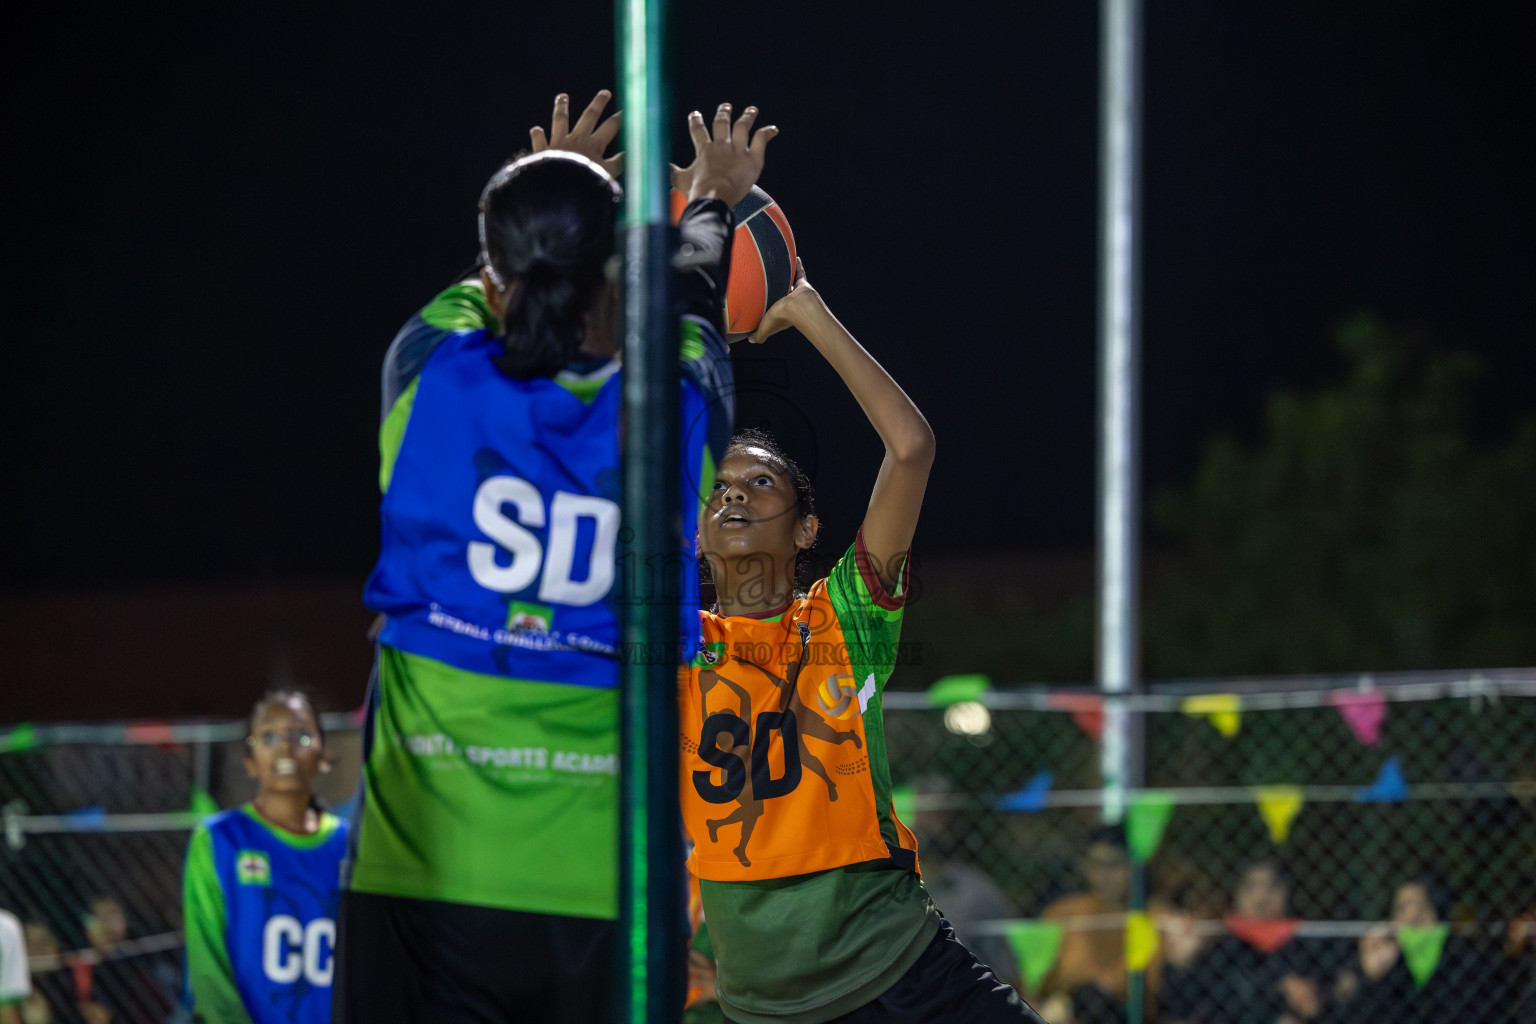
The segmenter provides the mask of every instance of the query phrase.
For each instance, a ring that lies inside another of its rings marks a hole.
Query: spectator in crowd
[[[31,996],[30,970],[22,926],[19,920],[8,911],[0,908],[0,1024],[22,1024],[20,1006]]]
[[[53,1008],[71,1004],[73,995],[72,986],[58,959],[60,948],[52,930],[41,920],[29,917],[24,926],[24,939],[29,959],[35,964],[40,962],[45,966],[35,969],[31,979],[31,994],[20,1008],[22,1019],[26,1024],[52,1024],[63,1019]]]
[[[1232,901],[1233,914],[1226,920],[1230,933],[1209,946],[1190,915],[1169,915],[1162,918],[1164,973],[1158,1000],[1160,1024],[1302,1024],[1318,1020],[1325,1010],[1325,959],[1317,945],[1291,936],[1283,924],[1292,917],[1292,878],[1278,858],[1269,857],[1249,863],[1241,873]]]
[[[89,986],[94,973],[89,963],[83,963],[78,971],[71,969],[71,957],[65,954],[52,928],[41,919],[29,918],[25,925],[25,940],[30,961],[41,964],[32,976],[32,995],[20,1008],[22,1021],[26,1024],[112,1024],[113,1016],[104,1004],[93,999],[91,991],[81,989],[81,985]]]
[[[976,934],[972,929],[977,922],[1017,917],[1018,908],[991,876],[965,855],[954,785],[946,776],[934,775],[921,779],[915,789],[918,800],[912,827],[918,838],[924,887],[964,943],[1003,980],[1018,987],[1016,961],[1005,938],[994,934]]]
[[[1510,1020],[1516,995],[1507,988],[1495,962],[1459,935],[1447,934],[1431,973],[1421,984],[1416,981],[1403,953],[1399,929],[1451,923],[1453,901],[1449,891],[1437,874],[1424,872],[1398,887],[1393,898],[1391,922],[1360,937],[1356,959],[1338,975],[1333,992],[1335,1006],[1325,1024],[1372,1024],[1389,1021],[1398,1024],[1454,1022],[1458,1024],[1493,1024]]]
[[[1055,965],[1040,985],[1040,1015],[1056,1024],[1116,1024],[1125,1020],[1128,991],[1124,925],[1120,916],[1126,912],[1131,869],[1124,831],[1120,826],[1099,826],[1091,835],[1078,867],[1087,889],[1055,899],[1042,913],[1042,919],[1067,922]],[[1144,990],[1152,1007],[1161,981],[1162,965],[1160,956],[1147,967]],[[1103,917],[1104,922],[1082,922],[1074,926],[1072,919]]]
[[[104,1019],[121,1023],[135,1021],[162,1022],[174,1007],[174,1000],[157,981],[151,959],[128,948],[130,936],[129,914],[120,898],[110,894],[99,894],[91,899],[89,912],[82,917],[85,935],[97,961],[90,972],[90,992],[81,992],[82,1008],[91,1024]]]

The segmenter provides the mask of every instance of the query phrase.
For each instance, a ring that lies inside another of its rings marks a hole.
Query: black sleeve
[[[683,381],[700,391],[707,409],[704,439],[716,464],[722,459],[735,425],[735,390],[732,364],[723,330],[723,318],[735,217],[731,208],[718,199],[700,199],[688,204],[679,222],[679,245],[674,264],[678,272],[675,294],[680,325],[680,370]]]
[[[723,334],[723,315],[731,255],[731,247],[734,230],[734,215],[732,209],[719,199],[697,199],[687,205],[678,224],[680,242],[675,264],[679,272],[678,297],[683,315],[700,318]]]

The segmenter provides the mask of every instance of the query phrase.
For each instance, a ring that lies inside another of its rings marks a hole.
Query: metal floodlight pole
[[[1101,0],[1101,223],[1099,295],[1100,445],[1098,568],[1098,683],[1106,698],[1101,750],[1105,821],[1118,822],[1125,816],[1127,788],[1139,788],[1144,778],[1142,717],[1128,714],[1122,698],[1139,689],[1138,567],[1139,517],[1140,140],[1141,130],[1141,0]],[[1143,1007],[1142,971],[1130,971],[1127,1005],[1129,1024],[1141,1024]],[[1145,905],[1145,873],[1142,865],[1134,864],[1127,906],[1134,913]]]
[[[679,432],[678,328],[669,295],[671,243],[667,164],[664,0],[616,0],[626,179],[624,225],[623,480],[624,564],[636,577],[625,589],[621,707],[621,933],[617,1019],[632,1024],[656,1024],[677,1019],[681,1012],[683,881],[682,832],[677,800],[676,681],[679,612],[677,590],[664,576],[663,566],[675,566],[681,531]]]

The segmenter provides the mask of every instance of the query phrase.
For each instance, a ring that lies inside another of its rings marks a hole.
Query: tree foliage
[[[1479,366],[1473,355],[1438,352],[1423,335],[1361,317],[1344,326],[1337,339],[1349,365],[1344,381],[1309,395],[1278,393],[1269,402],[1263,440],[1253,447],[1223,436],[1209,442],[1193,484],[1164,492],[1151,505],[1160,538],[1178,553],[1175,563],[1145,588],[1146,673],[1150,676],[1312,672],[1536,664],[1536,417],[1527,417],[1495,445],[1473,442],[1467,412]]]

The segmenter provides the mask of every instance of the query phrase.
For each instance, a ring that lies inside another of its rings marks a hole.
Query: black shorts
[[[385,1024],[396,1021],[414,1024],[600,1024],[611,1019],[615,945],[619,922],[530,913],[345,891],[341,899],[336,950],[337,968],[334,983],[334,1024]]]
[[[919,958],[881,997],[826,1024],[1016,1024],[1020,1021],[1040,1024],[1044,1022],[1013,988],[1000,981],[987,966],[983,965],[958,939],[946,921]]]

